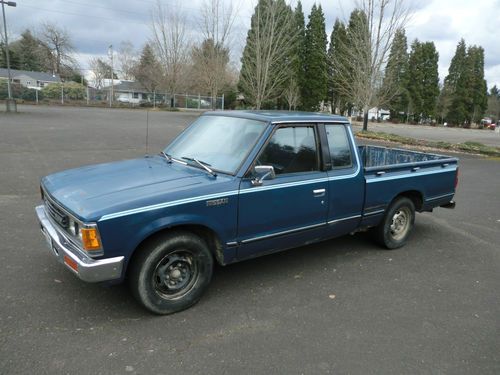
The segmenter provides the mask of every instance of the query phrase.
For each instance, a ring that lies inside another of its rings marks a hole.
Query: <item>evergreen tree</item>
[[[483,116],[488,106],[487,86],[484,76],[484,51],[482,47],[474,46],[467,48],[463,38],[458,44],[455,54],[450,64],[449,73],[445,80],[444,91],[444,101],[448,104],[446,113],[446,120],[453,124],[458,125],[469,126],[473,122],[478,123]]]
[[[325,30],[325,20],[321,5],[317,6],[314,4],[311,11],[308,24],[306,30],[306,39],[304,69],[304,80],[302,86],[302,107],[306,110],[319,110],[321,101],[325,100],[327,96],[327,36]]]
[[[81,73],[74,69],[72,73],[68,76],[68,81],[73,81],[71,82],[79,83],[84,86],[88,86],[88,83],[84,76]],[[118,79],[117,75],[115,73],[113,78]]]
[[[487,108],[487,85],[484,76],[484,50],[482,47],[472,46],[468,50],[467,54],[468,64],[470,71],[470,81],[469,91],[471,98],[471,107],[469,110],[469,116],[467,116],[471,122],[479,123],[483,116]]]
[[[328,95],[331,101],[332,109],[332,113],[336,113],[337,108],[341,114],[347,109],[347,98],[342,93],[340,89],[341,81],[340,77],[342,69],[338,67],[347,59],[342,59],[343,49],[347,44],[347,37],[345,25],[338,18],[335,22],[330,39],[330,43],[328,51]]]
[[[497,98],[500,99],[500,91],[495,84],[490,90],[490,91],[489,95]]]
[[[295,40],[294,47],[290,51],[290,57],[292,68],[288,84],[292,86],[288,88],[293,90],[293,85],[295,85],[295,87],[297,98],[297,102],[301,102],[300,96],[301,88],[305,80],[304,75],[305,47],[306,46],[305,33],[305,18],[302,7],[301,1],[299,0],[294,11]]]
[[[9,56],[10,68],[13,69],[20,69],[19,58],[19,57],[16,51],[12,50],[10,43],[9,45]],[[5,44],[2,42],[0,42],[0,68],[7,68],[7,58]]]
[[[496,121],[500,120],[500,91],[495,84],[490,90],[487,100],[488,105],[487,108],[487,113],[490,118],[491,116],[493,120]]]
[[[396,31],[391,48],[385,73],[382,90],[386,92],[389,98],[388,105],[391,112],[391,119],[401,118],[403,121],[406,116],[400,114],[407,112],[409,100],[409,94],[407,89],[409,76],[408,75],[408,64],[407,41],[404,28]]]
[[[161,67],[158,61],[150,44],[148,42],[143,48],[139,61],[135,69],[134,74],[136,78],[149,92],[153,92],[160,86],[162,77],[160,73],[161,71]]]
[[[20,69],[30,71],[44,71],[47,65],[45,57],[44,49],[41,43],[38,39],[33,36],[29,30],[25,30],[21,35],[21,38],[15,42],[16,43],[12,47],[16,52],[19,57],[19,65]]]
[[[456,90],[461,78],[463,77],[465,68],[466,52],[466,45],[464,39],[461,39],[457,46],[455,54],[451,61],[448,74],[444,81],[447,86],[454,92]]]
[[[464,124],[468,116],[468,107],[470,107],[469,94],[467,91],[469,77],[468,76],[466,58],[467,60],[466,46],[465,41],[462,39],[457,46],[455,54],[451,61],[448,74],[444,81],[444,94],[448,97],[447,101],[449,104],[447,111],[446,120],[452,124],[459,125]]]
[[[246,101],[251,104],[257,109],[267,107],[275,108],[277,100],[283,96],[293,65],[290,58],[291,52],[295,47],[296,40],[295,31],[296,24],[293,10],[282,0],[259,0],[251,19],[251,25],[247,35],[246,43],[241,60],[241,67],[238,87],[244,96]]]
[[[437,100],[440,92],[439,89],[438,63],[439,56],[437,51],[433,42],[420,42],[416,39],[412,44],[411,50],[409,58],[408,71],[409,80],[408,83],[408,89],[414,121],[426,121],[434,117],[436,112]]]

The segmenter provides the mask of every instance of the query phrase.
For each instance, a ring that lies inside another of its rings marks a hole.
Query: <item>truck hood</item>
[[[191,196],[199,188],[215,182],[219,183],[229,178],[219,176],[215,179],[204,171],[199,169],[174,162],[170,164],[162,157],[156,156],[88,166],[62,171],[42,178],[42,186],[49,195],[81,220],[90,221],[97,220],[103,215],[129,209],[167,201],[177,199],[181,196],[185,196],[188,190]]]

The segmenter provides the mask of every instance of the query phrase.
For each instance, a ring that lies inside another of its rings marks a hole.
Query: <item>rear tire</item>
[[[212,277],[213,269],[213,257],[206,243],[200,238],[192,233],[181,231],[176,231],[158,236],[147,242],[137,250],[137,254],[132,260],[129,273],[129,285],[133,295],[145,308],[156,314],[171,314],[185,309],[196,303],[207,289]]]
[[[399,248],[405,245],[413,229],[415,217],[415,205],[411,199],[404,197],[400,197],[392,202],[385,214],[381,222],[374,230],[375,240],[381,245],[389,249],[394,249]]]

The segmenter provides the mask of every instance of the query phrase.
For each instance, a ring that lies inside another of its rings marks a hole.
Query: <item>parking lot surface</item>
[[[439,126],[434,127],[430,126],[402,124],[384,123],[375,123],[369,122],[368,129],[372,131],[390,133],[402,136],[407,137],[430,141],[437,141],[453,143],[476,142],[495,147],[500,147],[500,133],[486,129],[477,129],[455,128]],[[355,132],[362,130],[362,123],[354,122],[353,128]]]
[[[104,287],[81,282],[55,260],[45,245],[37,223],[34,207],[39,201],[39,179],[49,173],[86,164],[141,157],[146,153],[146,115],[149,119],[148,153],[156,153],[198,115],[176,112],[158,112],[81,108],[20,107],[21,114],[0,114],[0,346],[0,374],[11,374],[371,374],[500,374],[500,366],[500,161],[460,155],[460,177],[455,210],[438,209],[433,213],[418,214],[414,232],[407,247],[393,251],[383,250],[372,243],[366,234],[357,234],[216,269],[214,279],[207,293],[197,305],[183,312],[168,316],[153,316],[136,304],[125,286]]]

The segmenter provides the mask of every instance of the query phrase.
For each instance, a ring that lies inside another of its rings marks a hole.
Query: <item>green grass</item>
[[[493,157],[500,157],[500,148],[496,147],[488,146],[478,142],[467,141],[467,142],[457,144],[440,141],[429,141],[396,135],[397,134],[369,131],[361,131],[356,134],[357,137],[361,138],[377,140],[390,142],[394,142],[402,144],[446,150],[477,154],[485,155]]]

